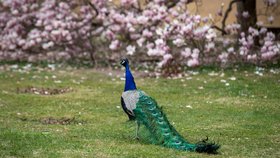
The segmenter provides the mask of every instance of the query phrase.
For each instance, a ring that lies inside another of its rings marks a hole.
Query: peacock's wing
[[[135,117],[133,111],[128,110],[128,109],[124,101],[123,97],[121,97],[121,103],[123,111],[128,115],[130,121],[131,120],[135,120]]]
[[[136,90],[128,90],[130,91],[126,91],[122,93],[121,101],[122,105],[122,107],[125,112],[129,117],[131,119],[135,119],[135,116],[133,111],[136,107],[136,103],[138,102],[139,96],[139,92]]]

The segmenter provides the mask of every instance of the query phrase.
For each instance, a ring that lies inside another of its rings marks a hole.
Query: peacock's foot
[[[134,140],[138,140],[139,142],[140,138],[138,136],[133,138]]]

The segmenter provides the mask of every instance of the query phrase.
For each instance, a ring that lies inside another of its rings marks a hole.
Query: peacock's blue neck
[[[137,90],[136,85],[134,81],[134,78],[131,72],[128,63],[126,66],[126,71],[125,76],[126,78],[125,83],[125,87],[124,91],[132,90],[136,90],[136,88]]]

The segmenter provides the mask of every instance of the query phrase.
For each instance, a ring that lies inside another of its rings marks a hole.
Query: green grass
[[[216,76],[210,76],[208,71],[180,79],[161,79],[135,77],[138,88],[143,90],[158,101],[175,127],[185,138],[194,143],[206,137],[217,142],[222,145],[218,155],[211,155],[179,151],[149,144],[142,140],[134,140],[135,124],[131,122],[127,122],[127,118],[120,107],[120,98],[123,88],[123,81],[116,77],[92,70],[72,70],[62,69],[53,71],[36,71],[24,72],[0,70],[0,157],[106,157],[185,157],[280,157],[280,74],[265,72],[263,77],[257,75],[251,70],[247,74],[244,70],[238,71],[227,70],[222,77],[221,72]],[[47,96],[25,93],[18,93],[16,88],[24,88],[29,86],[56,88],[72,87],[72,92],[57,95]],[[75,117],[75,121],[68,125],[52,124],[43,124],[41,120],[48,117],[59,119],[65,117],[71,118]],[[228,82],[230,86],[226,86],[221,80]],[[229,80],[233,75],[237,80]],[[55,83],[58,79],[62,83]]]

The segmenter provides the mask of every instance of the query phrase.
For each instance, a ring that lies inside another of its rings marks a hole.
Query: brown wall
[[[224,12],[229,4],[230,0],[198,0],[200,1],[196,3],[192,3],[188,5],[188,8],[190,12],[195,14],[196,13],[202,16],[207,16],[211,15],[214,21],[217,26],[221,26],[222,17],[216,15],[218,10],[221,8],[221,4],[224,3],[224,5],[223,12]],[[226,22],[226,24],[230,24],[236,22],[235,13],[236,15],[236,5],[234,5],[232,10],[230,13]]]
[[[221,6],[222,3],[224,3],[224,7],[223,11],[225,12],[231,0],[200,0],[200,2],[196,4],[194,3],[190,4],[188,8],[193,13],[197,13],[203,16],[208,16],[209,14],[213,15],[211,16],[219,22],[216,23],[219,27],[222,19],[215,15]],[[257,0],[257,9],[258,21],[262,21],[264,24],[264,26],[271,27],[280,27],[280,3],[279,6],[277,8],[269,9],[268,9],[267,13],[265,13],[266,9],[265,5],[263,1],[264,0]],[[236,22],[236,18],[235,15],[237,11],[236,10],[236,4],[234,4],[233,7],[233,9],[229,15],[229,16],[226,22],[228,24]],[[271,25],[267,20],[268,16],[270,16],[271,14],[274,18],[274,21]],[[274,10],[274,12],[270,12],[273,10]]]
[[[221,6],[222,3],[224,3],[224,7],[223,11],[225,12],[231,0],[198,0],[198,2],[189,4],[188,7],[189,11],[194,14],[196,13],[201,15],[202,16],[208,16],[211,14],[216,25],[221,26],[221,22],[222,18],[216,15],[217,12]],[[262,21],[264,24],[264,26],[271,27],[276,27],[280,28],[280,4],[279,4],[278,8],[274,8],[275,11],[273,13],[269,12],[273,9],[269,9],[265,16],[264,14],[266,9],[264,2],[262,1],[264,0],[256,0],[257,2],[257,7],[258,21]],[[236,16],[235,18],[236,12],[236,6],[234,3],[233,7],[232,11],[231,11],[227,20],[226,23],[229,24],[236,22]],[[269,17],[266,15],[273,15],[274,17],[274,21],[272,24],[268,23],[267,18]],[[117,3],[121,0],[112,0]],[[279,0],[278,1],[278,3],[280,3]]]
[[[264,22],[264,26],[278,28],[280,28],[280,1],[278,0],[278,6],[272,9],[268,9],[266,15],[262,14],[266,12],[266,8],[264,4],[263,0],[257,0],[257,7],[258,21],[262,21]],[[274,22],[272,24],[268,23],[267,19],[271,14],[274,18]],[[271,11],[274,10],[273,12]]]

